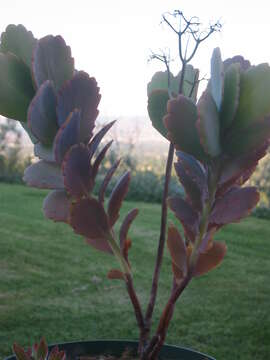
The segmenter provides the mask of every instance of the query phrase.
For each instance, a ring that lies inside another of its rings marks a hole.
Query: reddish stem
[[[171,295],[163,311],[156,333],[154,337],[158,339],[154,344],[150,343],[148,348],[146,350],[147,353],[150,354],[148,358],[150,360],[155,360],[165,340],[170,321],[173,315],[175,303],[191,280],[192,278],[192,270],[190,270],[186,277],[183,280],[179,287],[173,287]]]
[[[134,311],[138,326],[141,334],[145,331],[145,324],[143,315],[140,303],[135,291],[132,278],[131,275],[127,274],[126,275],[126,285],[129,296],[134,309]]]
[[[172,167],[174,151],[174,147],[172,143],[170,143],[166,167],[165,180],[163,195],[162,204],[161,222],[159,243],[154,273],[152,281],[152,285],[150,298],[145,317],[145,322],[147,334],[146,339],[148,336],[152,316],[156,300],[157,292],[158,288],[158,284],[163,256],[166,236],[167,216],[167,200]]]

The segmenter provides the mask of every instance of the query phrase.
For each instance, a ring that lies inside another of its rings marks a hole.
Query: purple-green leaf
[[[239,64],[241,71],[244,71],[250,68],[251,65],[249,61],[245,59],[244,58],[244,57],[240,55],[236,55],[236,56],[227,59],[223,62],[224,66],[224,70],[226,71],[232,64]]]
[[[226,130],[230,127],[233,122],[237,109],[239,103],[240,91],[240,64],[231,64],[231,66],[226,70],[224,80],[224,93],[223,100],[220,112],[220,120],[222,131]]]
[[[90,154],[90,157],[92,157],[96,151],[99,145],[103,138],[113,125],[114,125],[115,121],[115,120],[102,127],[102,128],[93,138],[89,144],[88,146]]]
[[[96,199],[92,198],[84,198],[77,201],[71,205],[70,220],[70,224],[73,229],[76,233],[84,236],[89,239],[107,239],[110,233],[110,228],[108,218],[105,212],[103,207]]]
[[[171,210],[174,212],[175,216],[179,219],[183,226],[186,235],[190,241],[194,241],[196,236],[198,232],[198,228],[199,222],[198,214],[186,201],[179,197],[172,197],[168,198],[168,204]]]
[[[59,130],[55,138],[54,143],[54,150],[55,158],[58,164],[61,164],[65,156],[65,155],[72,146],[79,143],[80,135],[80,129],[81,113],[79,109],[75,109],[68,117]]]
[[[176,154],[179,162],[182,164],[186,171],[193,180],[197,183],[201,190],[207,186],[207,175],[205,169],[202,164],[198,161],[191,155],[180,151],[176,151]]]
[[[104,202],[105,193],[109,183],[110,183],[111,180],[113,175],[117,169],[121,161],[121,159],[119,159],[116,163],[111,166],[111,167],[107,172],[105,178],[104,178],[99,190],[99,202],[102,203]]]
[[[13,350],[16,356],[16,359],[19,360],[31,360],[31,356],[30,356],[26,353],[22,347],[15,343],[13,345]]]
[[[54,163],[50,163],[42,160],[38,162],[33,164],[26,168],[23,179],[26,183],[29,186],[42,189],[64,189],[64,183],[63,178],[60,167]]]
[[[48,360],[65,360],[66,358],[65,352],[63,351],[59,351],[58,346],[56,346],[51,350]]]
[[[125,242],[127,239],[128,232],[131,225],[135,218],[137,217],[139,210],[135,208],[130,211],[129,212],[126,216],[123,221],[120,229],[119,234],[120,247],[123,253],[123,251],[125,246]]]
[[[211,62],[211,78],[210,83],[211,93],[218,110],[220,110],[221,105],[223,97],[224,83],[224,72],[223,63],[221,57],[221,53],[219,48],[215,48],[212,55]]]
[[[236,113],[235,118],[233,125],[233,131],[244,129],[248,127],[249,125],[256,124],[261,121],[265,117],[270,116],[270,66],[267,64],[259,64],[261,65],[251,67],[246,71],[241,74],[240,87],[240,94],[239,105]]]
[[[180,281],[181,280],[186,276],[187,272],[187,252],[185,242],[175,226],[171,225],[168,227],[167,245],[171,256],[172,262],[174,266],[172,267],[176,281]]]
[[[28,125],[31,131],[34,135],[43,145],[47,146],[52,144],[58,129],[57,121],[56,108],[56,96],[54,88],[52,82],[48,80],[44,82],[38,90],[29,107],[28,112]]]
[[[230,187],[236,184],[241,185],[247,180],[247,175],[251,175],[255,169],[257,165],[259,160],[265,156],[269,144],[268,140],[266,143],[261,146],[258,150],[251,152],[245,155],[240,156],[234,159],[230,158],[225,159],[222,163],[221,174],[219,181],[218,188],[218,194],[222,194],[226,192]]]
[[[147,94],[149,98],[151,94],[157,90],[164,90],[168,95],[168,72],[166,71],[157,71],[153,76],[151,80],[147,85]],[[179,87],[179,83],[180,79],[179,76],[174,77],[173,73],[169,73],[170,81],[170,89],[172,93],[177,94],[178,94]]]
[[[43,202],[43,210],[44,214],[47,219],[50,219],[56,222],[63,222],[67,223],[69,218],[69,212],[71,201],[68,196],[65,190],[54,190],[49,193],[46,197]]]
[[[200,211],[202,210],[203,200],[203,193],[200,188],[198,183],[192,178],[186,169],[180,161],[176,163],[175,164],[175,169],[178,177],[185,190],[185,193],[187,197],[190,201],[192,205],[196,210]]]
[[[166,138],[167,138],[167,135],[168,131],[164,125],[163,121],[163,117],[167,114],[167,103],[169,99],[168,91],[164,90],[155,90],[149,94],[148,99],[148,113],[153,126],[158,132]]]
[[[218,109],[217,110],[216,104],[210,92],[206,90],[203,94],[199,100],[198,105],[198,116],[197,127],[199,132],[201,143],[206,153],[213,157],[219,156],[221,152],[220,139],[220,129]]]
[[[76,144],[67,152],[62,165],[62,171],[64,179],[64,184],[67,191],[70,195],[79,198],[86,195],[87,196],[92,189],[94,185],[94,180],[92,176],[92,167],[90,161],[90,154],[89,150],[86,145],[82,144]]]
[[[48,353],[48,347],[44,337],[42,337],[38,346],[37,353],[37,359],[39,359],[46,360]]]
[[[27,119],[27,113],[28,107],[34,95],[34,90],[32,84],[31,74],[29,68],[17,57],[11,53],[4,54],[0,52],[0,114],[6,117],[25,122]]]
[[[93,169],[92,176],[93,174],[93,179],[95,179],[98,173],[99,168],[108,150],[112,144],[113,142],[113,140],[112,140],[106,144],[97,156],[93,164]]]
[[[169,132],[168,133],[168,137],[172,142],[175,146],[177,150],[180,150],[192,155],[200,160],[204,160],[207,157],[201,145],[198,133],[196,128],[196,124],[198,116],[197,109],[196,105],[189,99],[183,95],[179,95],[176,99],[170,100],[168,102],[168,114],[164,118],[164,123]]]
[[[221,263],[224,258],[226,254],[227,249],[226,244],[219,242],[213,242],[213,244],[209,250],[209,251],[205,253],[201,253],[198,258],[193,274],[195,276],[200,276],[210,271],[215,268]]]
[[[117,269],[112,269],[108,272],[107,276],[109,279],[114,280],[124,280],[126,279],[125,274],[121,271]]]
[[[106,238],[86,238],[85,240],[88,245],[90,245],[96,249],[96,250],[107,253],[112,255],[113,253],[113,252]]]
[[[220,225],[224,225],[233,222],[237,222],[248,215],[258,202],[259,200],[259,193],[255,187],[244,187],[246,188],[235,187],[229,191],[222,197],[216,200],[214,207],[209,220],[210,224]]]
[[[49,146],[45,146],[39,142],[34,145],[34,155],[40,159],[44,160],[48,162],[55,162],[55,159],[53,147]]]
[[[4,54],[9,52],[14,54],[20,59],[31,69],[32,61],[32,56],[34,47],[37,41],[34,37],[32,33],[26,29],[23,25],[19,24],[20,25],[9,24],[6,29],[1,35],[1,50]]]
[[[58,95],[58,103],[57,108],[58,122],[59,126],[62,126],[69,114],[76,108],[81,110],[80,137],[80,142],[88,142],[91,137],[95,125],[95,121],[98,115],[98,110],[97,108],[101,97],[95,78],[90,78],[88,74],[82,71],[75,73],[72,79],[65,84]]]
[[[122,204],[122,202],[127,193],[129,185],[130,179],[130,172],[125,172],[116,184],[113,189],[108,203],[108,211],[107,209],[110,225],[113,226],[117,220],[119,216],[119,212]]]
[[[265,118],[264,118],[256,123],[252,124],[245,128],[237,130],[233,129],[224,137],[222,145],[228,155],[235,158],[243,155],[247,155],[251,152],[258,151],[262,146],[270,137],[270,116]]]
[[[56,36],[48,35],[39,40],[38,41],[34,50],[33,55],[33,59],[32,68],[35,82],[37,87],[39,87],[47,80],[51,80],[53,83],[57,91],[62,87],[64,83],[72,78],[74,71],[74,61],[71,55],[71,51],[69,46],[67,46],[64,40],[61,36]]]

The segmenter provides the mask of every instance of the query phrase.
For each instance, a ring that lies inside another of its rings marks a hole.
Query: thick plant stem
[[[131,274],[130,265],[129,267],[128,259],[122,254],[121,250],[112,235],[111,234],[109,238],[108,239],[110,245],[112,249],[114,254],[118,260],[119,262],[125,277],[126,286],[128,294],[132,303],[135,315],[140,332],[140,337],[145,331],[145,323],[141,306],[138,298],[133,284],[133,280]]]
[[[149,334],[151,320],[156,300],[157,292],[158,288],[158,284],[163,256],[166,236],[167,216],[167,200],[172,167],[174,151],[174,147],[172,143],[170,143],[166,167],[165,180],[162,202],[161,224],[160,229],[160,235],[157,255],[154,273],[152,281],[152,285],[150,299],[147,309],[145,318],[147,335],[146,333],[146,340]]]
[[[144,333],[145,328],[145,324],[143,314],[140,303],[136,294],[136,292],[134,288],[132,277],[130,275],[126,275],[126,285],[129,296],[134,309],[134,311],[138,326],[140,330],[140,334]],[[142,351],[139,347],[138,351],[139,353]]]
[[[147,360],[155,360],[165,340],[169,324],[173,315],[175,303],[189,283],[192,278],[192,270],[190,270],[186,277],[183,280],[179,287],[175,288],[172,293],[164,309],[155,335],[153,338],[158,340],[153,344],[151,344],[147,350],[148,355]]]

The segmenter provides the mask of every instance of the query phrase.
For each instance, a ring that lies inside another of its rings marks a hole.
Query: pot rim
[[[53,347],[57,346],[61,349],[63,347],[75,345],[83,346],[84,345],[96,344],[99,345],[103,343],[111,344],[115,344],[114,345],[118,343],[124,345],[130,345],[134,347],[134,346],[138,344],[138,341],[134,340],[124,339],[96,339],[94,340],[77,340],[65,342],[50,344],[49,344],[47,349],[52,350]],[[210,356],[195,350],[191,348],[181,346],[173,344],[169,344],[165,343],[162,347],[163,350],[181,350],[192,353],[198,355],[205,356],[205,360],[215,360],[214,358]],[[16,359],[14,353],[3,360],[12,360]]]

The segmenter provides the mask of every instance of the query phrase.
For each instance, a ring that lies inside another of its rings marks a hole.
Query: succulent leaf
[[[48,347],[46,342],[44,338],[45,337],[42,337],[38,346],[37,353],[37,359],[39,359],[46,360],[48,353]]]
[[[117,269],[112,269],[108,272],[107,276],[109,279],[116,280],[114,279],[119,280],[125,280],[126,278],[123,272]]]
[[[61,173],[61,170],[58,165],[54,163],[50,163],[43,160],[33,164],[26,168],[23,179],[26,183],[29,186],[42,189],[64,189],[64,184],[63,177]]]
[[[235,158],[243,155],[247,155],[251,152],[258,151],[261,147],[270,137],[270,116],[258,122],[250,125],[244,129],[238,130],[233,129],[224,137],[222,145],[226,153],[230,156]]]
[[[16,55],[20,59],[31,69],[32,62],[32,58],[33,50],[35,46],[37,41],[34,37],[32,33],[26,29],[23,25],[19,24],[20,25],[9,24],[6,29],[1,35],[1,52],[6,53],[10,52]]]
[[[236,56],[227,59],[223,62],[224,66],[224,69],[226,72],[228,68],[233,64],[239,64],[241,71],[244,71],[250,68],[251,65],[249,61],[245,59],[244,58],[244,57],[240,55],[236,55]]]
[[[106,125],[95,135],[91,141],[88,146],[90,154],[90,157],[92,157],[96,151],[99,145],[103,138],[113,125],[114,125],[115,121],[112,121]]]
[[[32,68],[35,82],[37,87],[39,87],[47,80],[51,80],[53,83],[57,91],[62,87],[65,82],[71,79],[74,73],[74,61],[71,55],[71,51],[69,46],[67,46],[64,40],[61,36],[56,36],[48,35],[39,40],[38,41],[34,50],[33,55],[33,59]]]
[[[46,197],[43,202],[43,210],[44,214],[47,219],[50,219],[56,222],[63,222],[68,223],[69,214],[69,210],[71,202],[65,190],[56,190],[49,192],[49,193]]]
[[[267,64],[259,64],[261,65],[251,67],[246,71],[241,73],[240,88],[240,94],[239,105],[236,113],[235,118],[233,125],[233,131],[245,129],[250,125],[256,124],[266,117],[270,115],[270,66]]]
[[[206,156],[200,142],[198,134],[196,127],[196,123],[198,116],[196,105],[189,99],[183,95],[179,95],[176,99],[169,100],[168,105],[168,114],[164,118],[164,123],[169,132],[168,133],[168,138],[170,139],[177,149],[192,155],[200,160],[204,160]]]
[[[168,229],[167,245],[171,256],[172,262],[175,266],[173,266],[173,270],[176,281],[180,281],[186,276],[187,272],[187,252],[185,242],[175,226],[171,225],[170,225]]]
[[[223,225],[234,222],[237,222],[248,215],[258,202],[259,200],[259,193],[255,187],[244,187],[246,188],[235,187],[229,191],[221,198],[216,201],[212,212],[210,218],[210,224]]]
[[[175,166],[176,173],[179,179],[185,190],[185,193],[187,197],[190,201],[192,205],[192,207],[198,211],[202,211],[203,199],[203,195],[201,190],[198,184],[189,174],[184,167],[181,162],[177,162],[174,166]]]
[[[221,53],[219,48],[215,48],[212,55],[211,62],[211,78],[210,83],[211,93],[216,104],[218,110],[220,110],[222,102],[223,96],[224,78],[224,74],[223,63],[221,57]]]
[[[130,211],[129,212],[126,216],[122,223],[119,233],[120,249],[121,247],[122,253],[123,251],[125,246],[125,242],[127,239],[128,232],[131,225],[135,218],[137,217],[139,210],[135,208]]]
[[[105,193],[109,183],[110,182],[113,175],[117,169],[121,161],[121,159],[119,159],[116,163],[112,165],[112,167],[108,170],[106,175],[100,187],[99,192],[99,202],[102,203],[104,202]]]
[[[77,144],[72,146],[70,150],[66,153],[62,166],[62,171],[64,179],[64,184],[66,189],[70,195],[79,198],[83,196],[87,196],[92,189],[94,185],[94,180],[92,176],[92,167],[90,161],[90,154],[89,150],[86,145],[82,144]]]
[[[182,224],[185,231],[185,233],[189,240],[194,241],[196,236],[198,232],[198,213],[193,210],[193,209],[186,201],[179,197],[171,197],[169,198],[168,199],[168,204],[170,208],[171,209]]]
[[[28,126],[34,135],[43,145],[47,146],[52,144],[58,129],[56,111],[56,96],[53,85],[51,81],[47,80],[41,85],[31,103],[28,110]]]
[[[51,350],[48,360],[65,360],[66,358],[65,352],[63,351],[59,351],[58,346],[56,346]]]
[[[93,247],[97,250],[103,252],[113,255],[113,252],[108,242],[105,238],[86,238],[85,240],[87,244],[92,246]]]
[[[206,153],[213,157],[219,156],[221,152],[220,139],[220,131],[219,116],[216,105],[213,98],[209,92],[205,91],[201,97],[197,105],[198,109],[198,116],[197,126],[200,137],[201,143]]]
[[[268,141],[264,144],[257,150],[233,159],[232,158],[224,159],[222,166],[221,173],[218,186],[218,195],[223,194],[231,187],[234,185],[242,185],[251,175],[255,169],[257,165],[259,160],[265,156],[269,144]],[[249,175],[249,177],[246,176]]]
[[[179,162],[183,165],[185,169],[192,179],[198,183],[198,186],[202,189],[207,186],[207,175],[205,169],[202,164],[198,161],[197,162],[196,158],[189,154],[180,151],[176,151],[176,154]]]
[[[157,71],[153,76],[151,80],[147,85],[147,93],[148,97],[150,96],[153,91],[160,90],[164,90],[168,95],[168,72],[166,71]],[[179,76],[174,77],[172,73],[170,72],[169,76],[170,78],[171,92],[177,94],[178,94],[179,86],[179,80],[180,80]]]
[[[29,138],[34,145],[38,143],[39,141],[32,133],[27,124],[27,122],[21,122],[21,124],[23,128],[26,132],[28,134]]]
[[[236,63],[237,64],[231,64],[225,72],[224,81],[224,93],[223,100],[220,112],[220,121],[221,127],[223,132],[229,128],[232,124],[236,113],[239,102],[240,90],[240,65]]]
[[[162,135],[166,138],[167,138],[167,134],[168,130],[166,128],[163,123],[163,118],[167,113],[167,105],[169,98],[168,92],[165,90],[154,90],[148,97],[148,113],[153,127]]]
[[[44,160],[48,162],[55,162],[55,158],[54,154],[53,147],[44,146],[44,145],[39,142],[34,145],[34,155],[40,159]]]
[[[198,69],[194,69],[192,65],[187,64],[185,68],[185,74],[183,83],[183,87],[182,94],[186,96],[191,98],[196,103],[196,99],[198,87],[198,79],[199,73]],[[150,81],[147,86],[147,94],[149,98],[153,91],[160,90],[165,90],[168,95],[168,71],[160,71],[155,73]],[[181,70],[178,75],[174,77],[172,73],[169,74],[170,80],[170,90],[173,95],[177,96],[179,92],[179,85],[181,77]]]
[[[87,143],[91,137],[95,125],[95,121],[98,115],[98,111],[97,108],[101,97],[99,91],[96,80],[94,78],[90,78],[88,74],[82,71],[79,71],[74,75],[72,79],[63,86],[58,95],[58,103],[57,108],[58,122],[59,126],[62,126],[69,114],[76,108],[81,110],[80,137],[80,142],[84,142]]]
[[[199,253],[206,253],[210,250],[213,245],[213,237],[217,230],[218,230],[218,226],[209,225],[208,228],[208,230],[204,236],[199,247]]]
[[[198,69],[194,69],[192,65],[188,64],[185,69],[185,73],[183,85],[183,89],[182,93],[187,97],[191,98],[194,103],[196,103],[198,89],[199,83],[198,79],[199,77],[199,71]],[[181,75],[181,71],[178,76],[180,80]]]
[[[124,173],[113,188],[108,204],[108,214],[110,225],[113,226],[117,220],[119,216],[119,212],[122,204],[122,202],[127,193],[129,185],[130,179],[130,173],[129,171],[125,173]]]
[[[13,345],[13,352],[15,353],[16,357],[17,360],[31,360],[31,357],[26,353],[22,347],[15,343]]]
[[[193,275],[197,277],[202,275],[208,272],[218,266],[222,261],[223,260],[227,250],[226,244],[219,242],[213,242],[213,244],[209,251],[205,253],[201,253],[198,258]]]
[[[58,164],[62,164],[63,158],[64,160],[65,155],[72,146],[80,142],[80,130],[81,114],[80,110],[76,109],[70,113],[68,117],[64,123],[58,131],[54,141],[54,152],[55,158]]]
[[[94,180],[95,179],[97,175],[99,168],[108,150],[112,144],[113,142],[113,140],[112,140],[106,144],[97,156],[93,164],[93,169],[92,175]]]
[[[110,228],[108,218],[105,212],[103,207],[96,199],[92,198],[87,198],[83,199],[79,199],[71,205],[70,218],[70,224],[74,231],[78,234],[82,235],[88,239],[106,239],[110,232]]]
[[[6,54],[0,53],[0,114],[6,117],[24,122],[27,120],[27,110],[34,94],[34,90],[32,84],[31,74],[29,68],[17,57],[13,54],[9,53]]]

